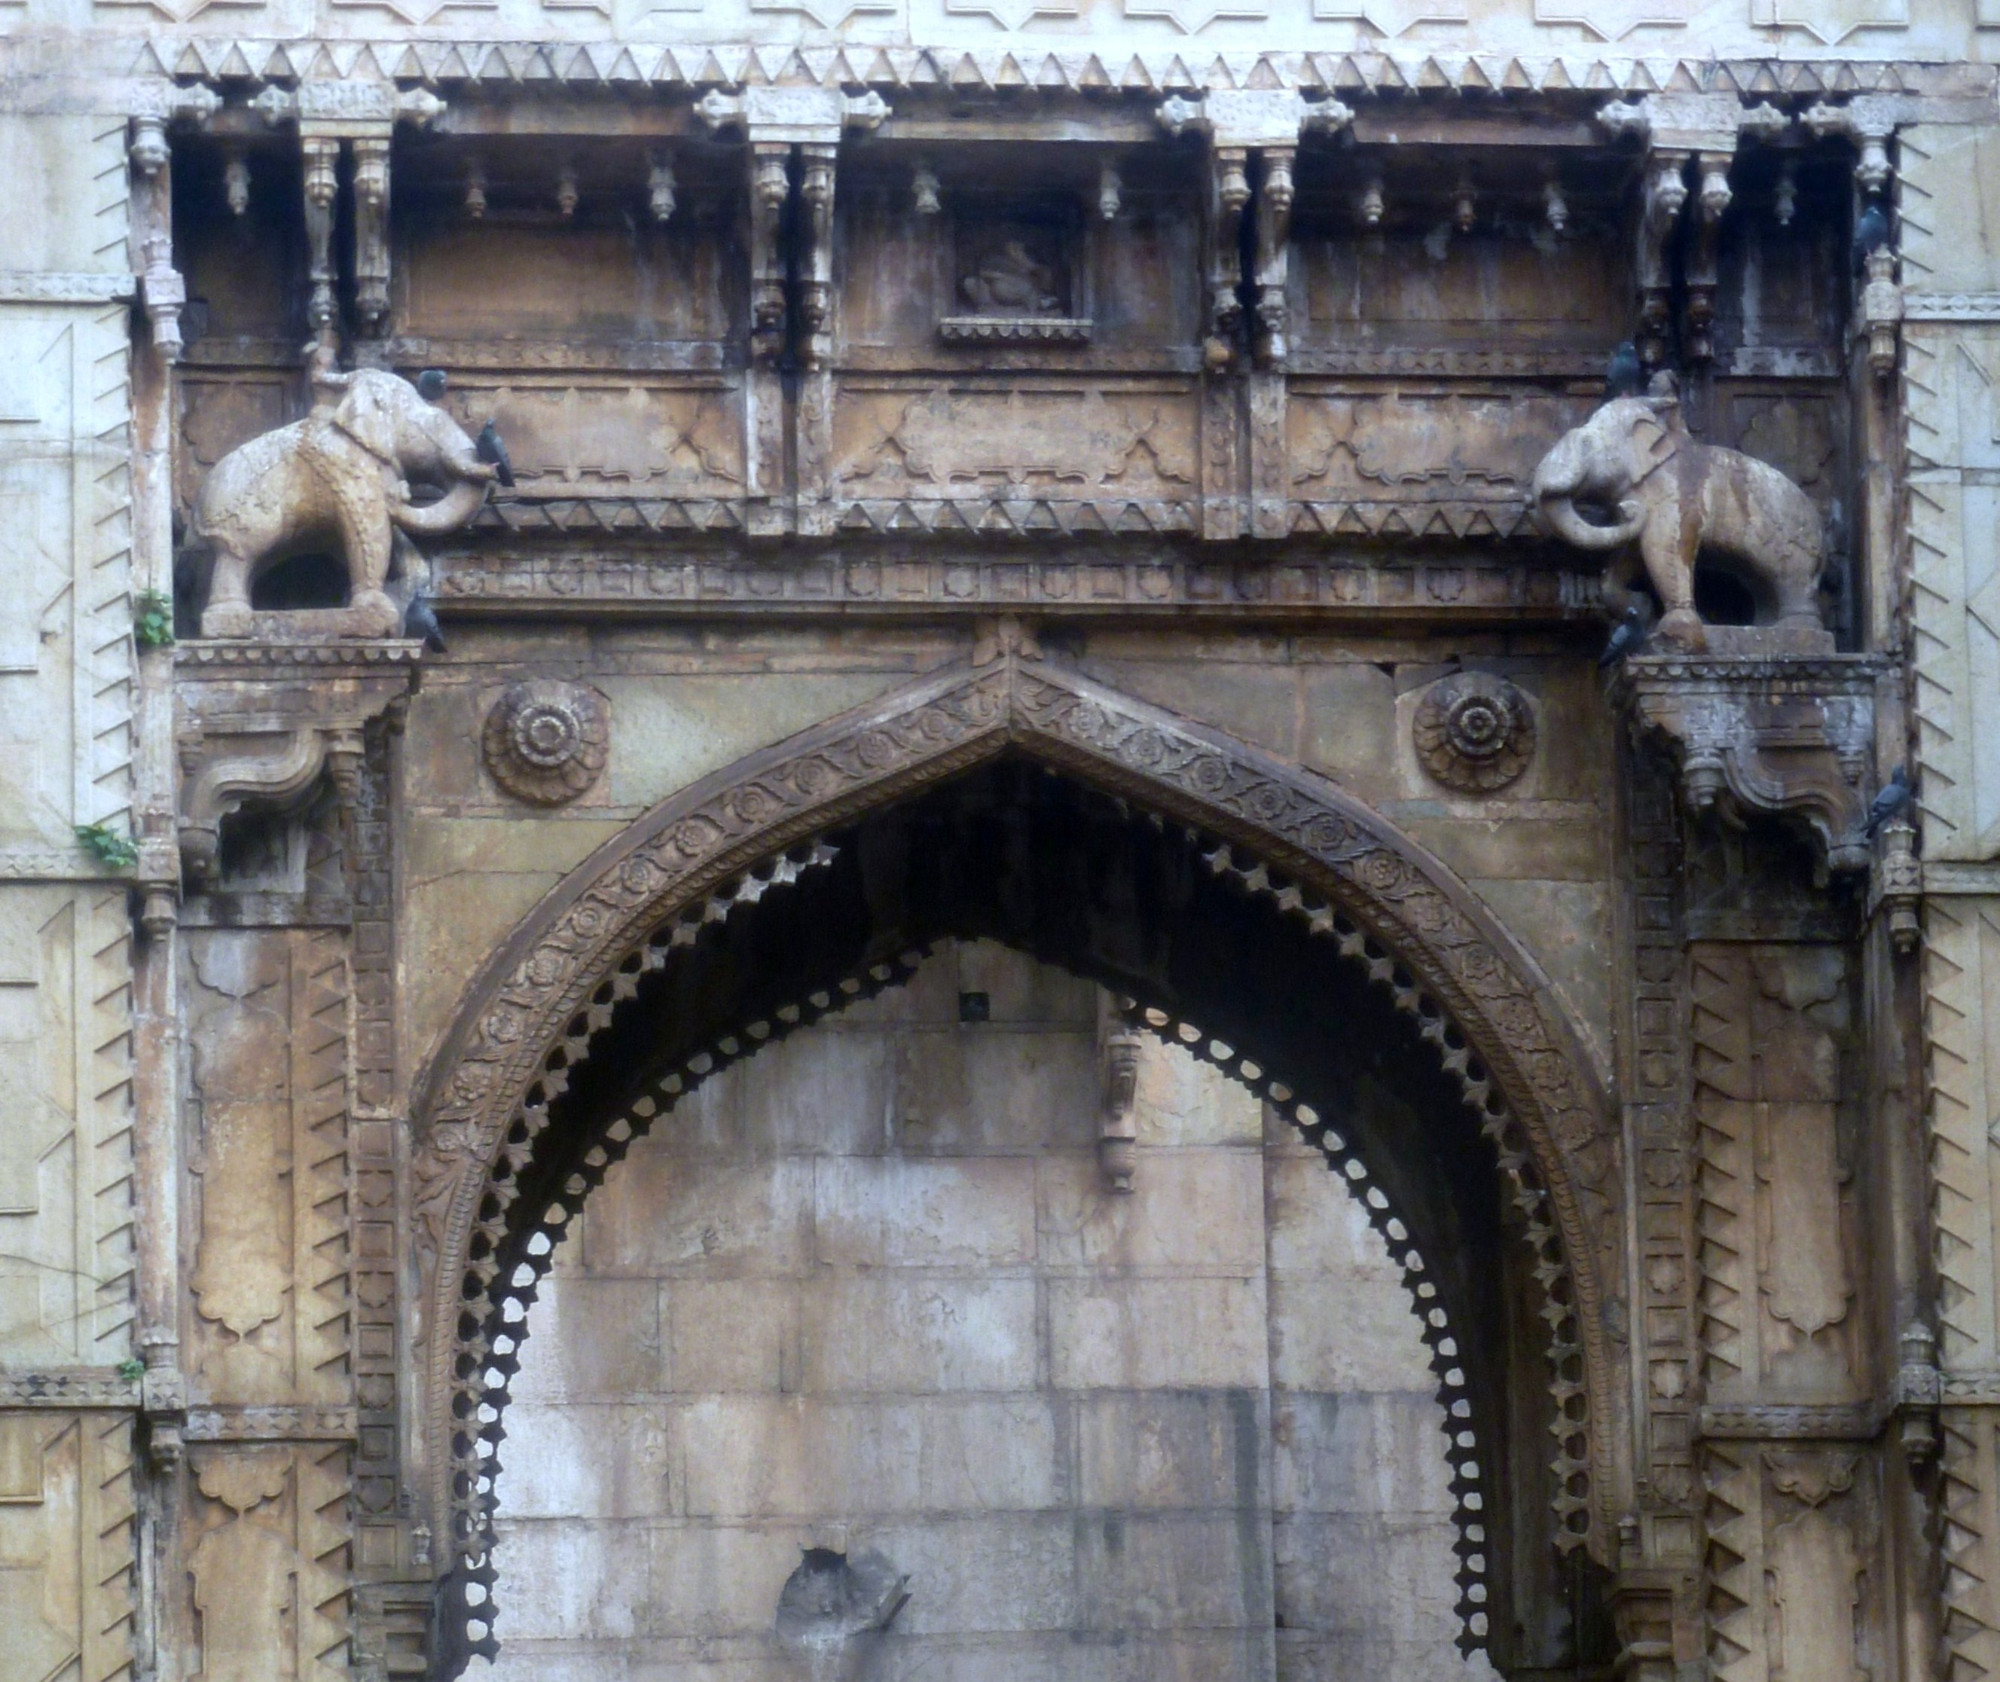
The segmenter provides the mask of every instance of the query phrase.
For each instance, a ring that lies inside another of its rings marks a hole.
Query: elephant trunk
[[[1566,492],[1538,487],[1537,504],[1542,518],[1563,541],[1586,550],[1608,550],[1617,548],[1636,539],[1645,524],[1644,509],[1632,502],[1620,502],[1617,523],[1600,525],[1585,519],[1577,510],[1573,497]]]
[[[484,479],[456,479],[438,501],[420,506],[406,503],[391,507],[391,517],[397,526],[413,536],[432,537],[444,535],[460,528],[472,519],[485,501],[487,485]]]

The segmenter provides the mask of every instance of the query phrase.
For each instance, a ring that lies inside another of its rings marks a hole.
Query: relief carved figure
[[[1053,290],[1055,277],[1050,267],[1034,258],[1020,239],[1007,239],[998,251],[988,253],[961,285],[969,302],[984,315],[1047,315],[1059,311],[1060,300]]]
[[[355,637],[399,634],[403,608],[386,590],[398,535],[435,536],[461,528],[476,514],[498,469],[480,458],[474,443],[450,417],[399,376],[369,368],[342,375],[322,366],[313,369],[314,406],[307,418],[248,441],[215,463],[193,510],[193,533],[214,554],[202,634],[213,637],[251,636],[250,587],[256,576],[288,552],[321,537],[337,540],[349,574],[349,604],[333,627]],[[411,482],[433,485],[443,494],[422,505],[411,499]]]
[[[1666,611],[1659,631],[1692,650],[1706,646],[1705,633],[1693,601],[1696,556],[1703,550],[1741,568],[1762,609],[1768,604],[1779,631],[1821,634],[1816,591],[1825,556],[1822,517],[1808,496],[1775,468],[1737,451],[1701,444],[1686,431],[1677,399],[1670,393],[1613,399],[1556,443],[1536,469],[1531,495],[1545,522],[1564,542],[1604,552],[1634,544]],[[1613,517],[1602,523],[1585,516],[1584,507],[1607,510]]]

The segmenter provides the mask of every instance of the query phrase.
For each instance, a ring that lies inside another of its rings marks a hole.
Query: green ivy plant
[[[119,1378],[126,1383],[138,1383],[146,1371],[144,1362],[136,1357],[127,1357],[117,1364],[116,1371]]]
[[[101,824],[75,825],[75,834],[79,844],[99,863],[113,869],[128,869],[138,864],[139,850],[135,841]]]
[[[134,636],[138,646],[144,649],[155,649],[170,646],[174,643],[174,611],[171,599],[160,591],[148,590],[137,594],[134,600]]]

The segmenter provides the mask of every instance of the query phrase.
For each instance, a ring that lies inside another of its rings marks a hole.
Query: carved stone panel
[[[0,554],[0,876],[92,874],[72,835],[75,824],[122,824],[129,799],[131,744],[129,398],[126,378],[130,339],[126,306],[100,304],[0,304],[0,523],[10,535]],[[122,227],[122,188],[115,208]]]
[[[10,1365],[111,1364],[129,1354],[132,1166],[130,915],[124,884],[102,888],[10,885],[0,887],[0,1360]]]
[[[350,1001],[345,939],[330,932],[190,930],[186,940],[185,1007],[196,1044],[189,1078],[196,1196],[186,1364],[196,1400],[230,1403],[333,1403],[347,1400],[348,1298],[347,1073]]]
[[[1131,507],[1167,524],[1190,522],[1199,486],[1194,395],[1184,381],[1085,384],[1021,381],[1010,386],[970,380],[922,385],[848,377],[837,388],[833,411],[832,490],[839,503],[949,502],[963,511],[968,526],[977,526],[992,503],[1050,501],[1092,504],[1110,531]]]
[[[2000,488],[1991,482],[2000,463],[2000,330],[1912,323],[1905,329],[1912,466],[1908,495],[1911,590],[1923,851],[1931,859],[1979,860],[2000,855],[2000,722],[1989,699],[2000,685]]]
[[[472,433],[492,419],[507,445],[521,497],[623,496],[727,498],[745,494],[741,388],[723,381],[604,376],[584,379],[525,375],[454,378],[445,406]]]
[[[1394,389],[1368,395],[1295,378],[1286,411],[1289,496],[1308,506],[1320,527],[1353,535],[1376,532],[1402,536],[1433,529],[1433,515],[1443,515],[1449,536],[1507,536],[1522,528],[1537,462],[1565,431],[1589,414],[1592,399],[1494,390],[1478,393]]]
[[[129,1416],[88,1412],[0,1411],[0,1630],[7,1674],[27,1682],[109,1682],[131,1675],[135,1537]]]
[[[1847,958],[1834,946],[1759,946],[1704,942],[1690,952],[1695,1099],[1700,1164],[1704,1373],[1709,1414],[1753,1400],[1838,1408],[1861,1398],[1858,1262],[1851,1147],[1844,1135],[1840,1103],[1843,1048],[1851,1028]]]
[[[1710,1672],[1719,1682],[1864,1682],[1883,1674],[1884,1659],[1873,1614],[1881,1593],[1879,1463],[1863,1448],[1762,1445],[1747,1443],[1710,1443],[1705,1454]]]
[[[193,1672],[205,1682],[267,1682],[275,1674],[310,1682],[336,1682],[347,1673],[347,1449],[317,1445],[308,1447],[206,1448],[190,1456],[196,1495],[188,1507],[184,1541],[189,1596],[198,1618],[199,1661]]]

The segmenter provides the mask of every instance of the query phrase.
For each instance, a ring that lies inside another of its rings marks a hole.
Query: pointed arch
[[[1603,1081],[1541,967],[1444,864],[1340,786],[1231,737],[1123,695],[1052,661],[1006,650],[983,662],[957,664],[755,754],[664,801],[572,871],[482,968],[431,1063],[416,1105],[414,1244],[422,1299],[420,1469],[452,1552],[471,1556],[484,1545],[475,1443],[494,1303],[517,1185],[557,1100],[617,1010],[681,941],[810,863],[817,837],[1013,753],[1214,839],[1209,868],[1331,938],[1407,1011],[1465,1093],[1538,1233],[1537,1274],[1550,1305],[1558,1540],[1606,1561],[1609,1515],[1623,1503],[1611,1443],[1623,1435],[1626,1406],[1605,1323],[1622,1269],[1616,1137]]]

